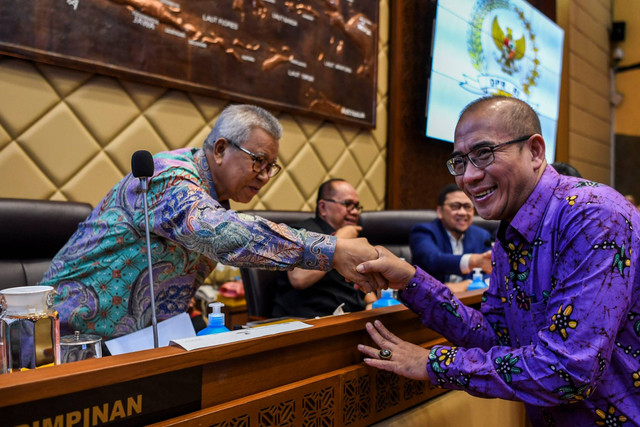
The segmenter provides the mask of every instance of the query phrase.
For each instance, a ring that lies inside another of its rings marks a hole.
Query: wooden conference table
[[[426,382],[410,380],[391,373],[370,368],[362,363],[362,355],[357,351],[356,344],[372,342],[365,330],[365,323],[378,319],[401,338],[426,347],[445,341],[441,336],[421,324],[417,316],[403,306],[396,306],[308,321],[313,327],[281,334],[189,351],[174,346],[0,375],[0,425],[42,427],[46,425],[87,426],[106,424],[139,426],[144,424],[189,426],[194,425],[222,426],[295,425],[333,425],[356,426],[368,425],[403,411],[444,392]],[[479,305],[482,290],[459,294],[466,305]]]

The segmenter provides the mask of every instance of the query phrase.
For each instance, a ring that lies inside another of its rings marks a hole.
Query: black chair
[[[411,263],[411,253],[409,243],[409,234],[411,229],[415,224],[432,221],[438,217],[434,210],[384,210],[380,211],[371,211],[361,212],[360,221],[362,228],[361,236],[367,238],[372,245],[379,245],[383,246],[399,257],[404,258],[407,262]]]
[[[360,223],[362,226],[361,236],[367,238],[372,245],[380,245],[385,247],[397,256],[403,258],[411,264],[412,259],[409,241],[409,237],[411,229],[414,225],[421,223],[427,223],[437,219],[437,214],[436,210],[431,210],[423,209],[421,210],[392,210],[370,211],[363,212],[360,216]],[[494,240],[499,226],[499,221],[490,220],[486,220],[476,215],[473,219],[473,224],[483,228],[488,231]]]
[[[254,268],[241,268],[240,271],[245,293],[245,297],[249,321],[253,321],[267,319],[271,317],[277,284],[278,275],[281,273],[277,271],[262,270]]]
[[[92,211],[92,206],[86,203],[40,200],[0,198],[0,234],[2,241],[0,248],[0,289],[19,286],[33,285],[40,281],[48,268],[52,259],[76,230],[79,223],[85,220]]]

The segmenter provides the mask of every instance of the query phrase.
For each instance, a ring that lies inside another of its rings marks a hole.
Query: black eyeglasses
[[[470,203],[463,203],[454,202],[450,203],[445,203],[445,205],[449,207],[453,212],[457,211],[461,209],[463,209],[468,212],[472,212],[474,208],[472,204]]]
[[[350,211],[355,208],[359,211],[362,211],[363,207],[359,202],[347,201],[340,201],[324,198],[326,199],[320,199],[326,201],[343,205],[347,211]]]
[[[524,142],[534,135],[528,135],[499,144],[487,146],[481,146],[474,149],[463,155],[457,155],[450,157],[447,161],[447,168],[452,175],[457,176],[464,174],[467,163],[467,159],[477,168],[482,169],[488,166],[494,162],[495,158],[494,152],[497,150],[514,143]]]
[[[269,163],[265,157],[257,155],[244,148],[230,140],[227,139],[230,145],[231,145],[250,156],[253,162],[252,166],[252,170],[256,173],[260,173],[265,169],[267,174],[270,178],[275,176],[281,171],[281,166],[276,163]]]

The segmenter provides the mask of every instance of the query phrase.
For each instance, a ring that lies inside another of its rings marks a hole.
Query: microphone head
[[[153,158],[149,151],[143,150],[139,150],[134,153],[132,157],[131,162],[132,175],[137,178],[148,177],[152,177],[154,173],[154,165]]]

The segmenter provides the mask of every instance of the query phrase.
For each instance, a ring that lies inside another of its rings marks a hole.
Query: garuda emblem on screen
[[[493,20],[492,29],[492,36],[495,44],[500,53],[500,57],[496,60],[502,65],[502,71],[510,75],[519,70],[518,63],[525,57],[526,42],[524,36],[516,40],[513,34],[512,28],[508,27],[506,29],[506,34],[501,28],[496,15]]]
[[[472,65],[478,72],[475,76],[465,75],[466,81],[460,84],[465,90],[482,95],[501,95],[512,96],[526,100],[530,94],[530,90],[535,87],[540,76],[539,71],[538,48],[535,35],[531,24],[522,10],[507,0],[477,0],[471,13],[471,24],[467,36],[467,49]]]

